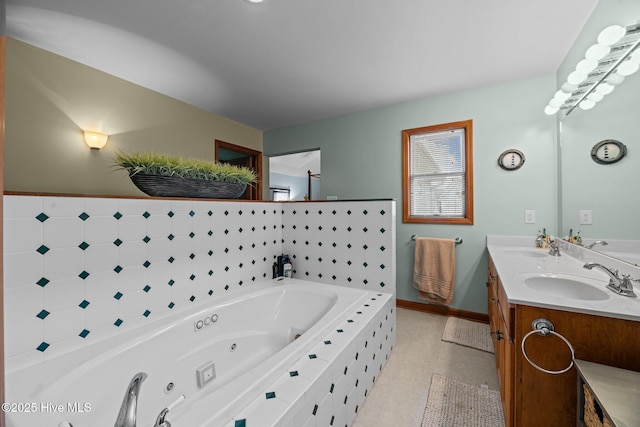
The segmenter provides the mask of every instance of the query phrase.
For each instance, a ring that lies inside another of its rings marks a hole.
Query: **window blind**
[[[465,217],[466,210],[465,201],[466,168],[465,161],[465,128],[411,135],[410,140],[410,210],[412,216],[426,216],[456,218]]]

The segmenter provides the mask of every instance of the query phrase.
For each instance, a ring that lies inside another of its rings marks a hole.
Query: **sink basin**
[[[538,258],[547,257],[548,253],[544,251],[540,251],[533,249],[510,249],[512,250],[507,250],[503,252],[504,255],[511,256],[523,257]]]
[[[534,291],[577,300],[595,301],[608,300],[611,294],[605,290],[606,284],[590,279],[576,276],[557,274],[532,274],[524,276],[524,284]]]

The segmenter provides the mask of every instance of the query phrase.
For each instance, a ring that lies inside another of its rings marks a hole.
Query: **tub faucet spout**
[[[137,407],[137,401],[142,382],[147,378],[147,374],[143,372],[139,372],[131,379],[124,396],[114,427],[136,427]]]

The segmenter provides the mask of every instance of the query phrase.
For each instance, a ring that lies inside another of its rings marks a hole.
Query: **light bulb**
[[[590,60],[598,61],[604,57],[610,52],[610,48],[608,46],[596,44],[589,48],[586,52],[585,57]]]
[[[555,108],[549,105],[547,106],[546,106],[544,110],[545,114],[549,115],[553,115],[557,113],[560,110],[557,108]]]
[[[620,85],[625,79],[625,77],[620,75],[616,72],[614,72],[607,77],[606,82],[607,83],[614,86]]]
[[[577,85],[570,84],[569,82],[565,82],[562,86],[561,89],[563,92],[570,93],[574,92],[577,88]]]
[[[640,64],[636,62],[630,61],[626,60],[628,61],[625,61],[617,67],[617,73],[622,76],[628,76],[633,74],[638,71],[639,67],[640,69]]]
[[[581,73],[577,71],[572,72],[568,75],[567,80],[570,84],[577,85],[578,85],[583,82],[586,78],[586,74]]]
[[[602,100],[604,96],[603,95],[596,92],[593,92],[589,94],[587,98],[588,99],[594,102],[598,102]]]
[[[603,95],[607,95],[611,93],[615,88],[616,87],[605,82],[604,82],[600,84],[599,84],[596,89],[595,88],[596,93]]]
[[[588,99],[584,99],[579,105],[580,108],[584,110],[588,110],[592,109],[595,105],[595,102]]]
[[[597,64],[597,60],[587,59],[583,59],[578,63],[576,67],[576,71],[587,75],[596,68]]]
[[[612,45],[618,41],[626,34],[626,29],[619,25],[613,25],[604,29],[599,35],[597,39],[598,43],[602,45],[608,46]]]
[[[564,102],[559,100],[555,98],[551,99],[548,105],[554,108],[559,108]]]
[[[636,49],[631,56],[630,54],[629,61],[640,63],[640,49]]]
[[[567,93],[561,90],[560,90],[555,93],[554,98],[562,103],[566,101],[571,95],[571,93]]]

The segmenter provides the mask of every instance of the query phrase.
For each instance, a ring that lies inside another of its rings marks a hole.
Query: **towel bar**
[[[459,237],[456,237],[454,240],[455,244],[458,245],[462,244],[463,243],[463,239]],[[415,234],[411,236],[411,240],[414,241],[415,241],[418,236]]]

